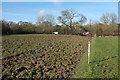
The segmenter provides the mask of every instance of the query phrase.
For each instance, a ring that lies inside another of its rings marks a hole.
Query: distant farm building
[[[56,35],[59,33],[57,32],[52,32]]]

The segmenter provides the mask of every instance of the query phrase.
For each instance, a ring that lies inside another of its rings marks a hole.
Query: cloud
[[[46,16],[48,14],[46,10],[40,10],[39,13],[40,16]]]
[[[62,1],[60,0],[50,0],[48,1],[52,2],[57,6],[61,6]]]
[[[50,0],[48,1],[57,2],[61,2],[61,0]]]

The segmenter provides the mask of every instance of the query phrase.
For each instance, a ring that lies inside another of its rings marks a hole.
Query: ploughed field
[[[76,68],[77,64],[81,62],[80,61],[82,57],[86,52],[87,54],[87,45],[90,38],[77,36],[73,35],[43,35],[37,34],[35,35],[19,35],[3,36],[2,39],[3,42],[2,43],[3,50],[2,55],[3,59],[2,66],[2,73],[3,71],[2,77],[4,78],[8,77],[6,78],[69,78],[75,73],[77,69]]]

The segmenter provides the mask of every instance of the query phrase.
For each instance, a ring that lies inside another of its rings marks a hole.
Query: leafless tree
[[[73,23],[75,23],[74,19],[77,17],[81,16],[78,12],[73,9],[67,9],[65,10],[64,10],[61,12],[61,16],[58,17],[59,22],[66,26],[70,27],[71,29],[73,25]]]
[[[100,18],[100,21],[105,24],[116,23],[117,21],[117,15],[114,13],[105,13],[107,14],[103,14]]]
[[[66,26],[70,27],[68,28],[72,28],[72,27],[74,24],[75,23],[82,25],[83,24],[87,21],[87,18],[83,15],[77,12],[76,10],[72,9],[65,9],[67,10],[63,10],[61,13],[61,16],[58,17],[59,22]],[[75,21],[76,18],[78,18],[78,21]]]
[[[84,15],[80,15],[80,17],[78,22],[80,25],[84,25],[82,24],[86,23],[87,19]]]
[[[107,14],[103,14],[100,18],[100,21],[104,24],[109,24],[110,22],[110,16],[109,18],[110,14],[109,13],[105,13]]]
[[[36,25],[41,25],[45,23],[49,23],[54,24],[54,19],[53,15],[49,14],[43,16],[39,16],[36,23],[38,24]]]
[[[113,23],[117,23],[117,15],[115,13],[111,13],[110,16],[110,22]]]

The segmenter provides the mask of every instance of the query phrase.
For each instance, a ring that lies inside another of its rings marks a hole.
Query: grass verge
[[[81,62],[79,63],[76,71],[76,74],[75,74],[71,77],[76,78],[118,78],[118,38],[116,37],[103,37],[99,38],[93,38],[92,40],[91,47],[90,64],[87,64],[87,53],[83,55]]]

